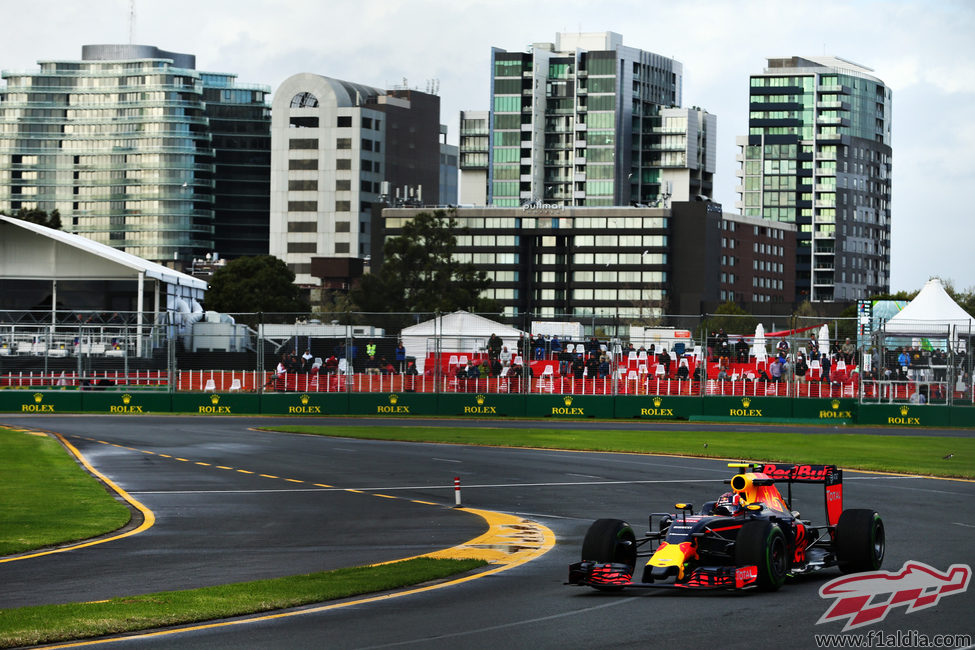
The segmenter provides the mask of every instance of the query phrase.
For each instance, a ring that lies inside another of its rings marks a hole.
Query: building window
[[[306,139],[297,138],[289,140],[289,149],[294,150],[314,150],[318,148],[318,139],[314,139],[304,138]]]
[[[335,254],[348,254],[350,251],[350,244],[345,242],[335,242]]]
[[[339,115],[337,118],[336,126],[341,128],[346,127],[352,127],[352,120],[351,116],[345,116]]]
[[[288,212],[313,212],[317,211],[317,201],[288,201]]]
[[[335,208],[336,212],[351,212],[351,205],[349,201],[335,201]]]
[[[317,223],[313,221],[292,221],[288,223],[288,232],[317,232]]]
[[[345,158],[336,158],[336,170],[351,170],[351,159]]]
[[[290,105],[291,108],[312,108],[320,106],[317,99],[313,94],[307,92],[303,92],[295,95],[292,99]]]
[[[351,191],[351,181],[347,179],[343,180],[336,180],[335,187],[336,191]]]
[[[287,246],[287,253],[317,253],[317,247],[314,242],[289,242]]]
[[[289,180],[288,187],[289,191],[317,191],[318,187],[318,183],[317,180]]]
[[[335,224],[335,232],[340,233],[347,233],[351,231],[351,223],[346,221],[337,221]]]
[[[296,160],[289,160],[289,170],[318,170],[318,159],[298,159]]]
[[[341,150],[346,150],[351,149],[351,138],[336,138],[336,149]]]

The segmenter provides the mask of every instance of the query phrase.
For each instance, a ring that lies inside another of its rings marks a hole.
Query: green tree
[[[54,229],[61,230],[62,224],[59,211],[55,209],[49,214],[43,210],[35,209],[27,209],[21,208],[11,215],[8,216],[44,226]],[[0,214],[7,214],[4,212],[0,212]]]
[[[727,333],[751,335],[759,322],[745,310],[733,302],[725,302],[717,307],[715,312],[702,321],[698,334],[698,339],[703,334],[708,335],[722,329]]]
[[[439,209],[434,212],[421,212],[403,226],[401,235],[389,239],[385,242],[383,263],[375,272],[365,275],[351,294],[352,301],[360,311],[379,313],[419,313],[450,312],[462,309],[474,312],[498,312],[500,307],[493,301],[479,296],[492,283],[485,272],[477,270],[473,264],[458,262],[453,256],[456,246],[456,236],[461,230],[453,214]],[[413,318],[406,318],[403,322],[413,322]]]
[[[309,309],[308,302],[302,296],[300,288],[294,284],[295,275],[281,259],[269,255],[243,257],[231,261],[214,273],[205,296],[205,304],[207,309],[231,314],[257,312],[272,313],[307,314]]]

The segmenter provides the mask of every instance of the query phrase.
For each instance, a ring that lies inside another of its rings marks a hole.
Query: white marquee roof
[[[975,319],[956,303],[946,291],[937,277],[928,281],[916,297],[886,323],[884,329],[888,335],[918,336],[937,335],[948,336],[951,330],[956,334],[975,333]]]
[[[166,284],[186,287],[201,292],[207,289],[207,282],[81,236],[46,227],[6,216],[0,215],[0,278],[41,280],[62,279],[68,280],[131,278],[142,272],[146,278],[155,278]]]

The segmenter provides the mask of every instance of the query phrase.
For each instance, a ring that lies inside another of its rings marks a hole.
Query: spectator
[[[381,370],[381,374],[387,375],[391,375],[396,373],[396,368],[394,368],[393,364],[384,357],[382,357],[379,365]]]
[[[681,359],[677,371],[677,380],[687,380],[689,377],[689,371],[686,359]]]
[[[536,337],[533,342],[533,349],[534,353],[533,358],[536,360],[540,360],[544,359],[545,355],[545,341],[540,332]]]
[[[370,355],[367,360],[365,364],[365,374],[372,375],[377,375],[381,374],[381,368],[378,360],[372,355]]]
[[[911,363],[911,357],[905,349],[901,349],[901,351],[897,359],[897,363],[900,370],[901,374],[905,375],[906,380],[906,372],[910,369]]]
[[[664,370],[663,378],[668,380],[670,373],[670,368],[671,358],[666,348],[663,348],[658,358],[658,363],[663,366]]]
[[[717,356],[730,356],[730,349],[728,336],[723,328],[719,328],[716,338]]]
[[[488,378],[490,374],[490,370],[489,361],[484,361],[479,364],[477,368],[478,372],[478,377],[482,379]]]
[[[571,371],[574,378],[578,379],[582,379],[585,368],[585,363],[583,359],[582,355],[576,355],[572,362],[571,367]]]
[[[511,365],[512,354],[506,346],[503,346],[501,351],[499,354],[499,359],[503,366],[507,367]]]
[[[302,372],[309,372],[313,363],[314,359],[313,355],[311,354],[310,349],[306,349],[301,358],[301,362]]]
[[[849,337],[847,337],[840,350],[841,357],[845,363],[850,364],[854,362],[856,351],[856,347],[851,341]]]
[[[774,359],[769,365],[769,369],[768,371],[772,382],[777,383],[781,381],[782,375],[782,369],[781,360],[785,357],[779,356]]]
[[[803,353],[799,352],[795,365],[795,374],[800,382],[805,382],[805,377],[808,371],[808,364]]]
[[[377,350],[377,346],[375,342],[371,340],[366,347],[366,353],[368,357],[375,357]],[[354,351],[353,354],[354,356]]]
[[[338,360],[336,356],[333,355],[327,358],[324,365],[325,367],[325,373],[328,375],[338,374]]]
[[[784,338],[779,340],[777,346],[777,350],[780,355],[788,356],[790,347],[788,341]]]
[[[487,345],[489,358],[492,361],[500,358],[500,354],[503,347],[503,340],[494,333],[490,335]]]
[[[609,377],[611,368],[609,359],[608,355],[604,354],[600,357],[598,371],[600,379],[601,378]]]
[[[553,358],[557,359],[562,349],[561,341],[557,335],[553,335],[550,344],[550,348]]]
[[[808,344],[809,350],[809,360],[819,360],[820,356],[819,345],[817,338],[817,336],[814,332],[810,334],[810,339]]]
[[[395,359],[397,372],[402,373],[405,371],[406,365],[406,349],[401,339],[395,349]]]
[[[831,356],[826,354],[821,354],[821,369],[822,373],[821,380],[822,383],[830,383]]]
[[[588,359],[586,363],[586,375],[590,378],[596,378],[599,373],[599,357],[595,354],[590,354]]]
[[[737,358],[739,363],[747,363],[748,359],[749,351],[749,346],[745,338],[746,337],[740,337],[736,345]]]
[[[566,350],[563,350],[559,356],[559,374],[564,377],[569,375],[574,355]]]

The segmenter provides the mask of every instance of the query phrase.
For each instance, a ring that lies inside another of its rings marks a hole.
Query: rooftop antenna
[[[135,0],[129,0],[129,45],[134,44],[134,36],[136,17]]]

